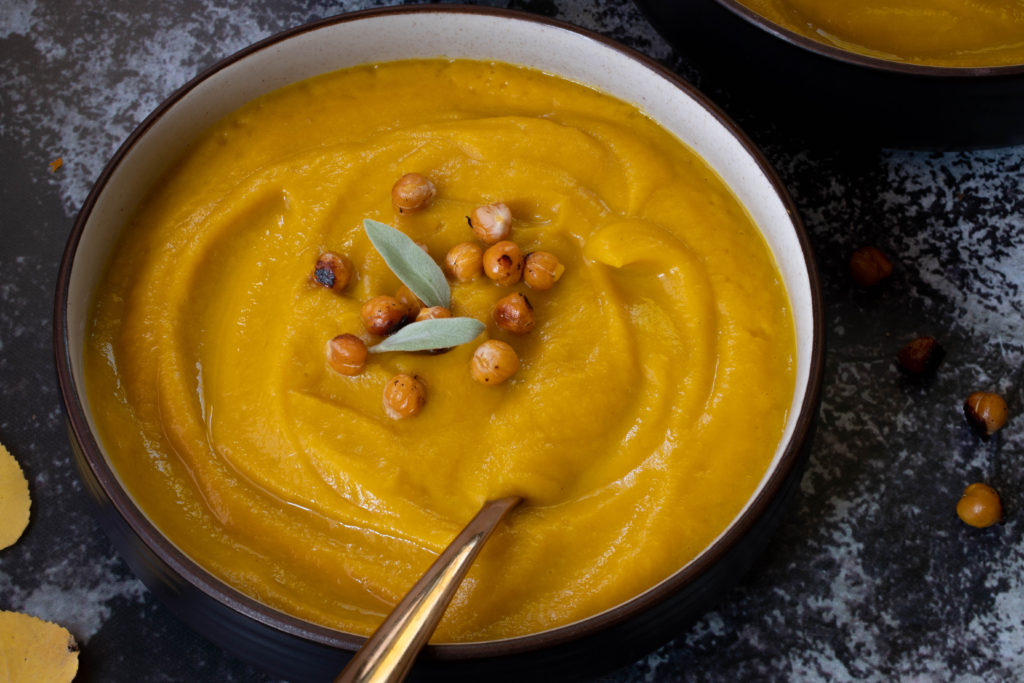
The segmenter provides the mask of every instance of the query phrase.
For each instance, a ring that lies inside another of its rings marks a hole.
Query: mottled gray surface
[[[798,502],[751,575],[692,628],[652,655],[607,677],[608,682],[679,680],[1024,680],[1024,420],[1017,416],[988,443],[973,436],[959,409],[968,392],[982,388],[1004,393],[1015,416],[1024,406],[1024,147],[942,154],[840,148],[797,140],[751,112],[731,111],[765,150],[794,195],[813,239],[823,277],[829,346],[821,421]],[[74,216],[103,165],[131,129],[161,100],[203,68],[246,44],[298,23],[352,9],[388,3],[214,0],[209,2],[5,0],[0,6],[0,147],[0,438],[23,462],[35,502],[30,527],[19,544],[0,553],[0,608],[25,611],[66,625],[82,643],[82,681],[267,680],[264,676],[186,629],[157,604],[116,555],[93,519],[67,446],[51,360],[50,319],[56,268]],[[632,6],[608,0],[489,2],[555,16],[617,38],[699,81],[699,75],[664,43]],[[981,532],[959,523],[952,509],[965,484],[984,479],[1003,493],[1007,523]],[[900,377],[892,360],[902,344],[921,333],[940,337],[949,354],[934,380],[917,384]],[[880,292],[866,294],[850,286],[845,264],[851,250],[875,243],[895,258],[896,274]],[[64,166],[51,174],[48,164],[63,156]],[[710,93],[729,107],[728,94]]]

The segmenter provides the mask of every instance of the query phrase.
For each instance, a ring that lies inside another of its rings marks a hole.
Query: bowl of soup
[[[670,638],[748,568],[795,492],[818,404],[823,349],[820,288],[808,240],[791,200],[760,152],[721,112],[672,73],[633,51],[578,28],[524,14],[488,9],[417,7],[345,14],[271,37],[220,62],[170,97],[133,133],[104,170],[72,230],[59,277],[55,323],[57,370],[78,465],[114,544],[148,587],[198,632],[269,671],[297,680],[330,679],[485,500],[515,494],[526,500],[489,540],[414,670],[428,679],[516,678],[537,671],[578,678],[627,662]],[[370,235],[368,223],[398,236],[440,274],[449,313],[480,330],[443,351],[387,350],[424,302],[401,291],[411,278]],[[493,342],[511,350],[516,368],[492,383],[473,369],[478,350]],[[329,342],[343,336],[370,350],[355,371],[333,358]],[[364,312],[385,296],[403,305],[396,328],[377,328]],[[415,410],[396,412],[388,401],[397,377],[417,382]],[[486,272],[492,247],[522,256],[516,278]],[[428,191],[408,206],[394,194],[409,178]],[[448,256],[460,250],[476,253],[482,265],[456,270]],[[507,325],[506,304],[528,309],[530,324]]]
[[[951,0],[873,0],[869,2],[814,0],[636,0],[655,26],[680,50],[701,65],[707,88],[728,90],[731,112],[751,110],[775,122],[834,145],[872,143],[891,146],[937,148],[991,147],[1024,142],[1020,120],[1024,112],[1024,7],[1018,2]]]

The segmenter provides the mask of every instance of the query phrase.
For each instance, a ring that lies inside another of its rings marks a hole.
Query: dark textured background
[[[806,142],[750,111],[734,111],[728,92],[711,91],[764,150],[790,188],[811,234],[823,276],[829,346],[821,420],[798,502],[750,576],[692,628],[649,657],[607,676],[609,682],[680,680],[1024,680],[1024,421],[1017,414],[997,437],[983,443],[967,429],[960,412],[961,401],[975,388],[1002,392],[1014,416],[1024,407],[1024,147],[936,154]],[[129,572],[91,517],[92,509],[74,470],[57,394],[50,339],[52,298],[59,259],[75,214],[100,170],[117,146],[155,105],[203,68],[255,40],[305,21],[387,2],[304,2],[284,0],[96,0],[87,4],[52,0],[4,0],[0,5],[0,375],[0,440],[23,462],[34,498],[31,525],[19,544],[0,553],[0,608],[25,611],[67,626],[82,644],[80,681],[259,681],[267,678],[181,626]],[[667,46],[632,5],[606,0],[488,2],[557,17],[623,41],[700,83],[700,73]],[[1008,521],[987,531],[968,528],[955,517],[954,505],[966,483],[987,480],[1003,494]],[[936,378],[923,384],[907,382],[895,369],[894,356],[902,344],[921,333],[939,336],[949,353]],[[894,257],[896,273],[882,291],[866,294],[852,287],[845,270],[850,251],[874,243]],[[51,173],[48,163],[63,156],[65,166]]]

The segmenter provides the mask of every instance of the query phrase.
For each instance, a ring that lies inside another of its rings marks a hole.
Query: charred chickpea
[[[485,275],[503,286],[510,286],[516,284],[522,277],[524,260],[521,250],[513,241],[501,241],[491,246],[483,253],[482,264]]]
[[[921,376],[934,372],[944,356],[944,350],[934,337],[920,337],[910,342],[901,349],[897,357],[900,368],[910,375]]]
[[[986,528],[1003,520],[1002,507],[999,495],[993,488],[983,483],[974,483],[967,486],[956,506],[957,515],[964,523],[977,528]]]
[[[398,374],[390,379],[385,386],[383,394],[383,404],[385,412],[393,419],[402,419],[416,415],[424,407],[426,400],[426,387],[417,377],[406,374]]]
[[[427,320],[445,318],[451,318],[452,315],[449,309],[440,306],[424,307],[419,311],[415,319],[416,322]]]
[[[538,250],[527,255],[524,262],[523,281],[530,287],[537,290],[546,290],[551,288],[561,277],[565,269],[554,254]]]
[[[343,334],[334,337],[326,343],[326,359],[329,367],[336,372],[343,375],[352,376],[360,374],[364,368],[368,353],[366,345],[360,338],[350,334]]]
[[[512,218],[510,209],[503,203],[494,203],[489,205],[477,207],[468,218],[470,226],[477,238],[486,244],[493,244],[505,239],[510,235]]]
[[[371,298],[363,304],[361,311],[362,320],[368,332],[377,335],[387,335],[392,334],[408,321],[409,313],[406,306],[393,297],[383,295]]]
[[[964,404],[964,412],[968,421],[972,426],[982,437],[987,438],[1004,425],[1008,418],[1008,408],[1004,399],[999,394],[978,391],[969,395]]]
[[[470,368],[473,379],[483,384],[495,385],[500,384],[512,376],[519,368],[520,362],[516,353],[512,346],[505,342],[493,339],[483,342],[475,351],[471,360]]]
[[[409,319],[414,319],[423,307],[423,303],[406,285],[402,285],[396,292],[394,298],[406,307],[407,315]]]
[[[409,173],[404,175],[394,184],[391,194],[394,207],[401,213],[414,212],[427,207],[436,194],[436,187],[427,177],[418,173]]]
[[[875,286],[890,276],[893,271],[893,265],[886,255],[876,247],[868,246],[856,250],[851,256],[849,264],[850,273],[855,282],[861,287],[868,288]]]
[[[328,251],[319,255],[314,268],[313,279],[320,285],[337,292],[344,290],[351,278],[353,268],[347,256]]]
[[[445,262],[449,272],[457,281],[466,281],[474,279],[483,273],[482,259],[483,253],[483,248],[477,244],[469,242],[465,242],[456,245],[447,253]]]
[[[527,297],[519,292],[515,292],[498,300],[492,310],[492,316],[498,326],[504,330],[516,334],[528,334],[534,327],[536,322],[533,308]]]

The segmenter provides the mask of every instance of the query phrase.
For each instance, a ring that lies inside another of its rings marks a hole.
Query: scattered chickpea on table
[[[927,336],[914,339],[901,349],[898,355],[898,362],[902,370],[913,376],[924,376],[933,373],[937,368],[944,356],[944,350],[934,337]]]
[[[977,528],[986,528],[1002,521],[1002,509],[1000,497],[993,488],[983,483],[974,483],[967,486],[956,507],[957,514],[964,523]]]
[[[893,269],[892,261],[877,247],[867,246],[856,250],[851,256],[849,264],[850,273],[855,282],[862,288],[873,288],[892,275]]]
[[[1008,418],[1008,407],[1004,399],[998,394],[990,392],[978,391],[969,395],[964,404],[964,412],[968,421],[983,438],[987,438],[1004,426]]]
[[[976,482],[967,486],[956,506],[957,515],[964,523],[977,528],[986,528],[1003,521],[1003,510],[998,492],[991,486],[982,482]],[[963,411],[968,423],[982,439],[987,439],[1004,426],[1008,418],[1008,407],[1004,399],[997,393],[978,391],[969,395],[963,405]],[[922,336],[914,339],[901,348],[897,355],[897,363],[900,369],[912,377],[925,377],[935,372],[945,355],[945,350],[933,336]],[[872,246],[858,248],[850,257],[849,270],[852,279],[862,288],[874,288],[890,277],[893,271],[892,261],[879,249]]]

